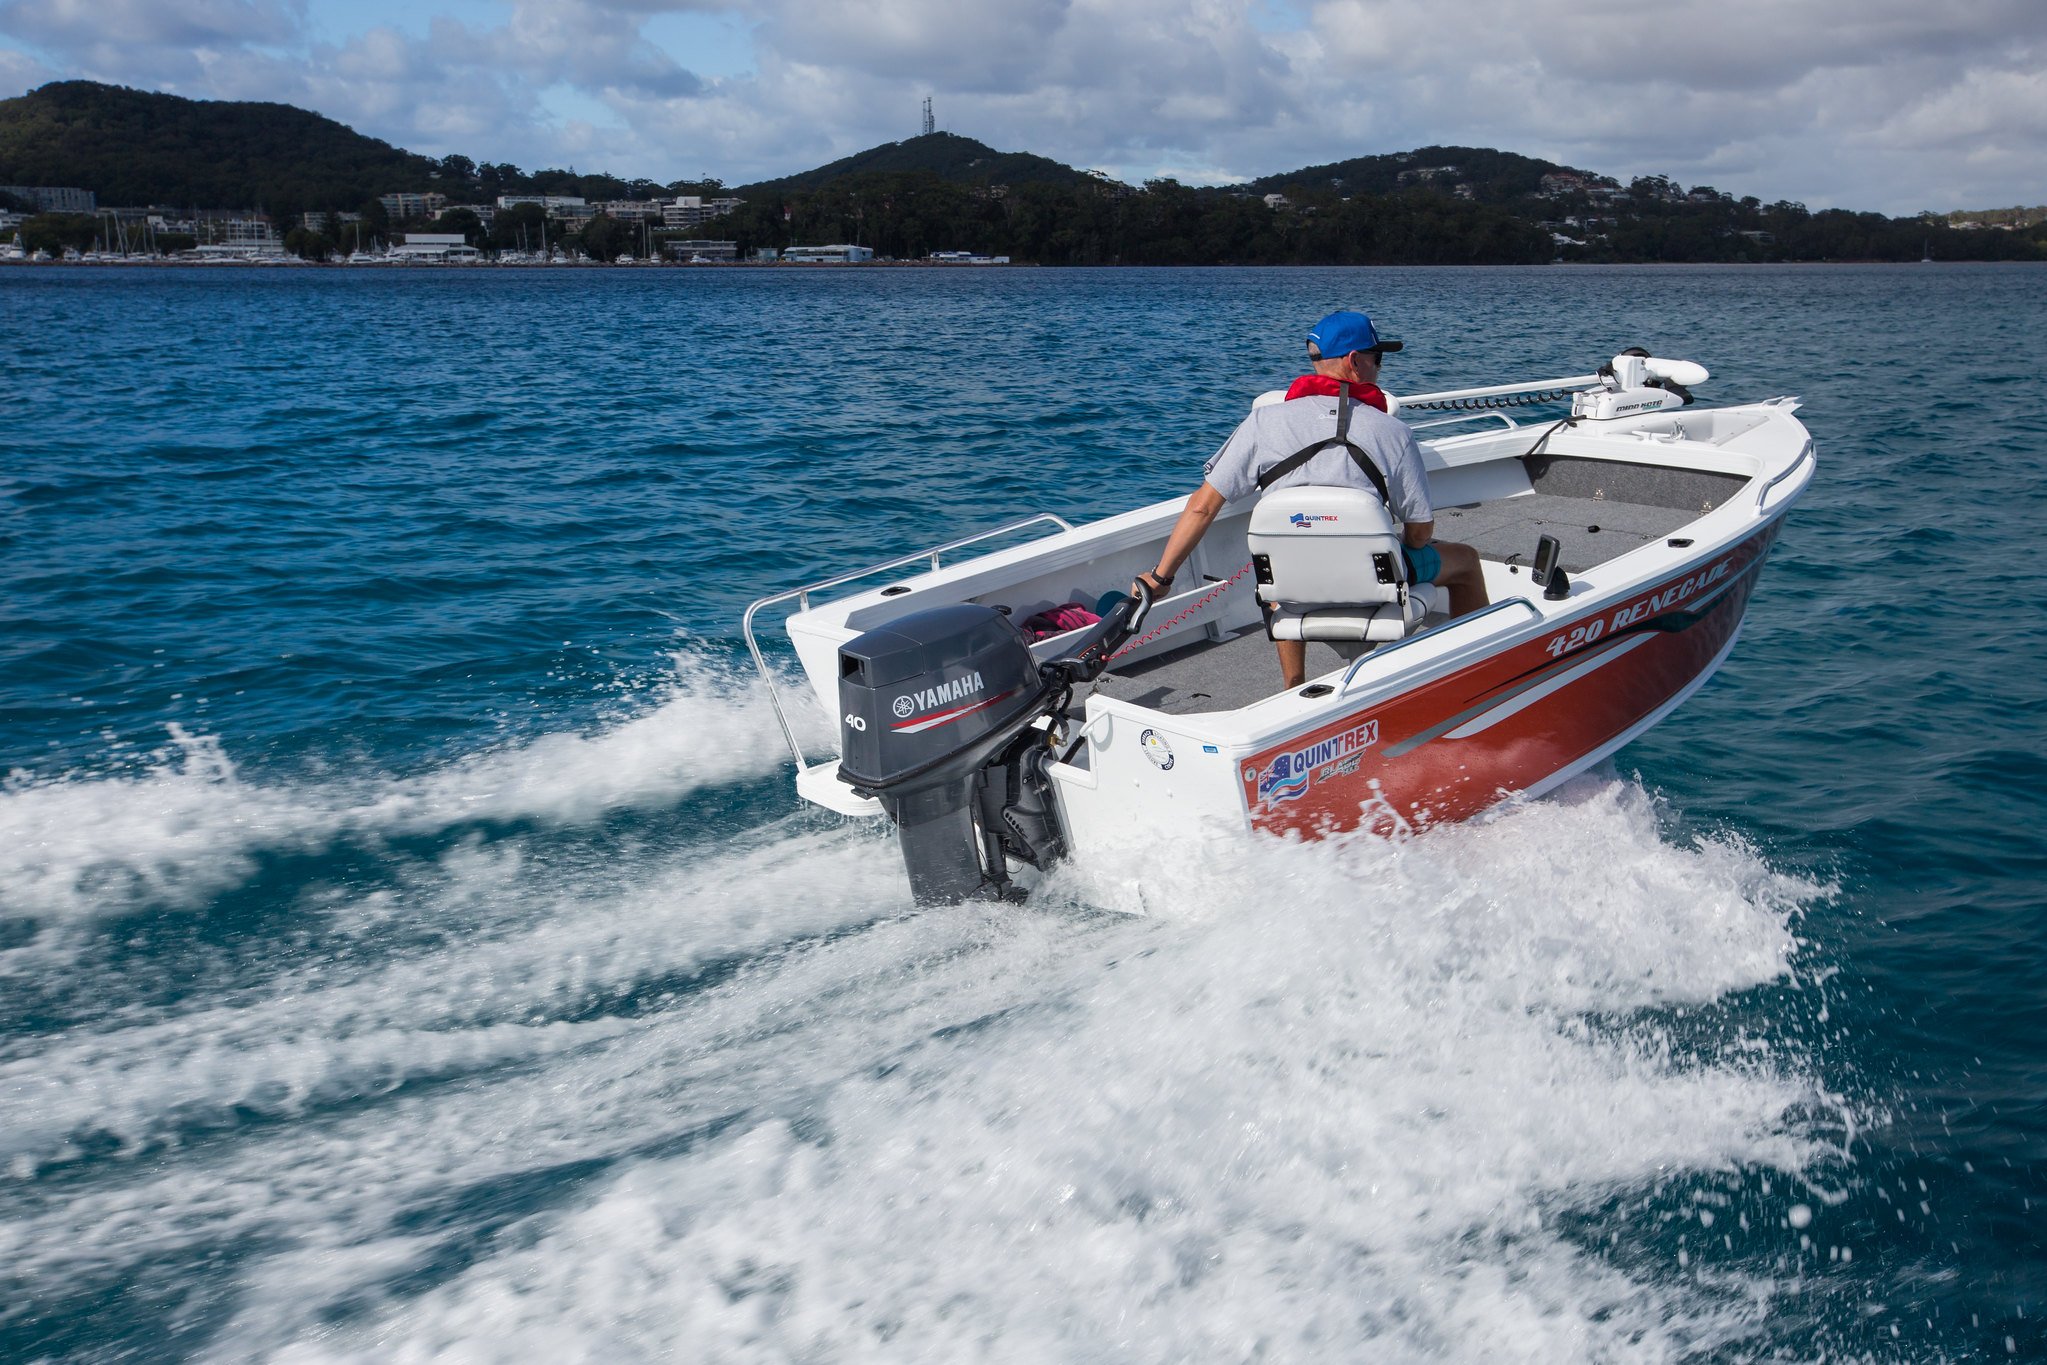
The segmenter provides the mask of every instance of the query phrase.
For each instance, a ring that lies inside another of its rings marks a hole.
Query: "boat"
[[[1631,349],[1589,374],[1388,398],[1389,411],[1417,426],[1440,538],[1477,548],[1491,605],[1451,619],[1441,590],[1372,571],[1369,533],[1343,548],[1355,490],[1279,488],[1265,501],[1329,494],[1332,511],[1258,519],[1256,497],[1226,505],[1179,576],[1188,585],[1157,601],[1124,595],[1157,558],[1184,504],[1179,497],[1076,526],[1048,512],[754,601],[741,626],[796,764],[797,795],[841,815],[888,819],[896,828],[915,900],[926,905],[1023,894],[1030,880],[1065,857],[1084,863],[1136,845],[1185,846],[1256,835],[1314,839],[1356,830],[1395,838],[1549,791],[1644,734],[1703,686],[1733,650],[1767,554],[1817,466],[1794,396],[1713,408],[1692,401],[1706,368]],[[836,725],[838,756],[816,761],[804,753],[757,633],[777,610],[809,691]],[[1355,553],[1359,606],[1296,611],[1260,600],[1301,579],[1303,555]],[[1016,623],[1069,602],[1096,603],[1099,621],[1031,640]],[[1308,682],[1284,688],[1268,629],[1309,637]],[[1518,422],[1513,412],[1569,402],[1569,416]]]

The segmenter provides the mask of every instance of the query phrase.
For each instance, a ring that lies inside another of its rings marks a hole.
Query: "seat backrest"
[[[1299,607],[1333,605],[1368,605],[1403,601],[1406,572],[1400,527],[1376,492],[1351,487],[1302,485],[1275,489],[1264,494],[1252,512],[1248,538],[1261,601]]]

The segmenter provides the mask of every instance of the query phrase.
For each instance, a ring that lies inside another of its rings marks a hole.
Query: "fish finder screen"
[[[1531,575],[1534,582],[1540,586],[1547,586],[1561,554],[1561,544],[1554,536],[1544,535],[1539,540]]]

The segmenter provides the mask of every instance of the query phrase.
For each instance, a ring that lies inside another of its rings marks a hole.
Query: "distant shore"
[[[1041,269],[1099,270],[1104,269],[1159,270],[1499,269],[1586,268],[1720,268],[1736,270],[1764,267],[1891,266],[2047,266],[2047,261],[1979,260],[1943,261],[1904,261],[1849,257],[1835,260],[1730,262],[1568,261],[1473,265],[1461,263],[1287,264],[1224,263],[1193,265],[1122,264],[1112,263],[1047,267],[1035,262],[1013,262],[1003,265],[915,261],[821,262],[538,262],[500,263],[380,262],[373,263],[228,260],[191,261],[168,258],[141,258],[121,260],[65,261],[0,260],[0,267],[83,269],[108,268],[378,270],[492,273],[502,270],[601,271],[623,269],[726,271],[738,270],[859,271],[913,269],[967,273],[992,270]]]
[[[683,269],[706,270],[756,269],[820,270],[913,268],[954,271],[974,271],[1040,267],[1034,262],[982,263],[914,261],[816,262],[764,261],[702,262],[644,261],[620,262],[583,261],[569,262],[476,262],[386,261],[355,263],[344,261],[313,262],[297,258],[253,260],[249,259],[186,260],[166,257],[145,258],[35,261],[19,259],[0,260],[0,267],[104,268],[109,267],[313,269],[386,269],[470,272],[512,269]]]

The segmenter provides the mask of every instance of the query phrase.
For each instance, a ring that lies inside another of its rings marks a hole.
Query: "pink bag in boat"
[[[1081,604],[1073,602],[1039,612],[1025,619],[1020,627],[1033,642],[1097,623],[1101,619]]]

